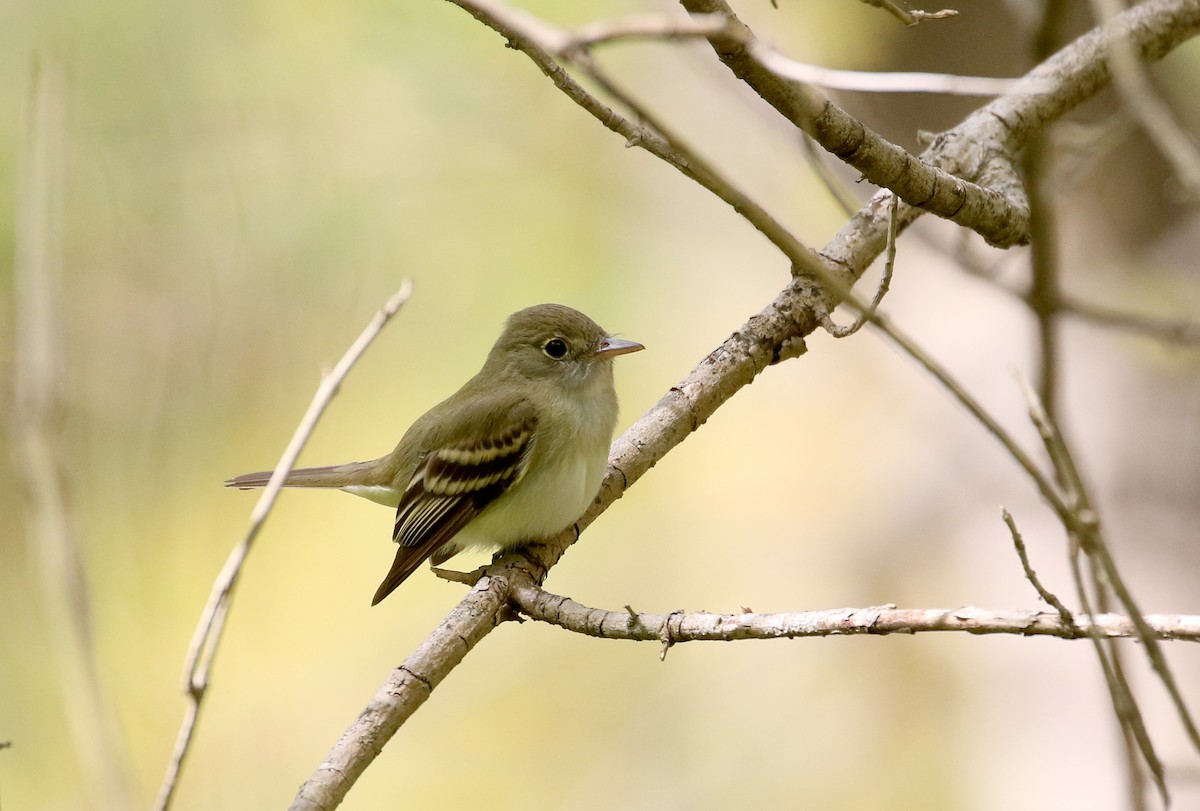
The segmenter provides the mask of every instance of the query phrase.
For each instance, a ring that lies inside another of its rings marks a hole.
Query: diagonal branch
[[[389,298],[331,371],[322,381],[252,512],[249,527],[241,540],[231,551],[211,590],[210,597],[197,626],[185,660],[183,686],[189,702],[154,807],[156,811],[166,811],[171,804],[196,728],[202,703],[207,691],[211,670],[220,644],[236,586],[248,555],[273,506],[287,476],[345,377],[374,340],[411,295],[412,285],[407,279],[398,291]]]
[[[714,50],[731,71],[794,125],[805,131],[826,149],[862,172],[869,181],[892,190],[908,203],[977,231],[993,245],[1006,247],[1028,240],[1028,207],[1013,168],[1013,155],[1037,132],[1095,94],[1109,82],[1109,48],[1121,41],[1142,61],[1156,60],[1200,31],[1200,5],[1193,0],[1151,0],[1133,8],[1078,39],[1026,75],[1029,92],[1013,91],[992,102],[937,139],[918,159],[869,131],[812,87],[783,79],[765,66],[746,42],[756,42],[749,28],[730,41],[713,39]],[[737,21],[726,0],[680,0],[684,8],[693,13],[722,13]],[[959,142],[956,149],[946,150],[948,142]]]
[[[1196,144],[1176,122],[1167,105],[1154,90],[1147,76],[1140,65],[1131,45],[1124,38],[1115,38],[1109,41],[1109,58],[1112,66],[1113,84],[1122,102],[1133,115],[1173,168],[1187,198],[1194,200],[1200,197],[1200,153]],[[1090,0],[1094,16],[1100,21],[1117,16],[1122,7],[1118,0]]]
[[[681,0],[681,5],[691,13],[719,13],[728,16],[737,28],[737,36],[711,40],[715,53],[727,67],[792,124],[805,132],[826,150],[856,169],[871,183],[891,190],[907,203],[977,231],[991,244],[1006,247],[1028,241],[1028,206],[1016,177],[1009,146],[994,133],[990,140],[976,143],[975,148],[993,157],[993,169],[1007,165],[1006,182],[987,184],[975,178],[956,174],[930,159],[930,150],[920,159],[866,127],[812,85],[781,76],[772,66],[772,51],[757,39],[750,28],[741,23],[725,0]],[[1013,95],[1027,95],[1026,86],[1019,84]]]

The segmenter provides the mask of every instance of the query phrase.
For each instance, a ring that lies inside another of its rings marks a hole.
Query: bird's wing
[[[428,452],[422,457],[400,499],[392,538],[399,546],[393,565],[374,595],[372,605],[377,604],[487,506],[524,476],[536,420],[534,409],[523,400],[491,422],[487,429],[475,435],[456,439]]]

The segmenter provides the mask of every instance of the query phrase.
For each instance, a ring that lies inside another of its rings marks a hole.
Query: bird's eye
[[[568,348],[567,344],[563,339],[555,337],[549,340],[543,345],[543,351],[550,359],[560,360],[567,354]]]

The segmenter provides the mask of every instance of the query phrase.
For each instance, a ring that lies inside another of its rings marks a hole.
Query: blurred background
[[[226,476],[273,466],[320,379],[404,277],[415,280],[416,294],[351,374],[300,461],[311,465],[372,458],[390,450],[411,421],[476,371],[508,312],[543,300],[570,304],[649,350],[617,362],[623,429],[786,284],[789,268],[758,234],[696,185],[599,126],[494,34],[446,2],[9,2],[0,38],[0,344],[3,432],[0,436],[0,742],[0,808],[53,809],[148,807],[156,793],[185,706],[179,685],[183,657],[216,573],[245,527],[256,495],[222,489]],[[1089,645],[1055,640],[944,635],[681,645],[660,663],[658,645],[600,641],[527,622],[492,633],[396,736],[350,794],[344,808],[532,808],[1115,809],[1128,807],[1121,747],[1107,692]],[[1043,580],[1072,604],[1062,532],[1013,462],[910,361],[867,330],[844,342],[815,334],[804,357],[769,369],[607,511],[553,572],[546,587],[597,607],[761,612],[856,606],[1039,608],[998,512],[1012,510]],[[285,492],[246,568],[174,808],[281,809],[386,677],[460,598],[464,589],[421,573],[374,610],[368,600],[391,559],[389,510],[340,493]],[[1123,570],[1147,612],[1200,614],[1200,352],[1063,320],[1062,412]],[[1105,94],[1054,130],[1064,286],[1079,299],[1165,318],[1200,318],[1200,226],[1158,154]],[[796,134],[698,45],[608,47],[601,62],[813,247],[824,245],[845,218],[805,161]],[[1011,369],[1036,374],[1033,320],[1017,299],[963,268],[965,254],[1016,287],[1027,279],[1027,251],[996,252],[927,217],[903,237],[887,310],[1036,452]],[[841,0],[737,6],[745,21],[795,59],[841,68],[1017,75],[1027,69],[1041,4],[960,2],[961,17],[908,30],[879,10]],[[32,472],[16,362],[35,323],[46,327],[44,382],[61,400],[40,419],[67,509],[46,518]],[[1200,808],[1200,763],[1136,646],[1128,645],[1129,673],[1181,808]],[[839,100],[887,137],[915,150],[918,131],[949,128],[980,100],[847,94]],[[1191,133],[1200,128],[1200,48],[1193,41],[1153,69],[1154,81]],[[523,7],[568,25],[671,6],[538,0]],[[87,604],[98,676],[79,675],[62,618]],[[1200,651],[1177,642],[1167,652],[1194,711],[1200,709]],[[109,703],[109,720],[82,717],[81,678]],[[72,537],[80,555],[77,583],[46,533]],[[1090,27],[1087,4],[1075,3],[1062,36]],[[95,728],[108,729],[104,754],[81,744]],[[19,279],[8,257],[21,257],[34,272]]]

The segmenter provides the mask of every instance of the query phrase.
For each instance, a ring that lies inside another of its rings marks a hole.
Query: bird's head
[[[505,329],[489,355],[488,364],[498,363],[508,372],[533,380],[562,380],[566,385],[584,386],[590,381],[611,373],[611,362],[616,356],[642,350],[641,344],[611,336],[590,318],[577,310],[559,304],[541,304],[518,311],[508,318]]]

